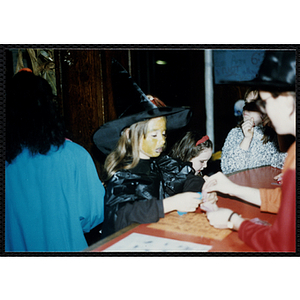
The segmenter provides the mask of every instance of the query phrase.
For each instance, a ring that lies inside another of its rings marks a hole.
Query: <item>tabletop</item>
[[[133,224],[94,244],[83,251],[86,252],[135,252],[150,251],[152,245],[161,245],[155,247],[162,247],[151,251],[160,252],[169,251],[176,252],[256,252],[238,238],[238,232],[227,229],[216,229],[209,225],[205,213],[199,207],[196,212],[179,215],[175,212],[168,213],[156,223],[146,224]],[[275,188],[279,186],[273,178],[282,171],[271,166],[267,166],[243,171],[228,175],[229,179],[238,184],[256,188]],[[272,224],[276,218],[276,214],[261,212],[259,207],[248,203],[240,199],[226,195],[218,193],[218,207],[223,207],[231,209],[240,214],[245,218],[253,218],[257,217]],[[168,250],[161,250],[166,248]]]

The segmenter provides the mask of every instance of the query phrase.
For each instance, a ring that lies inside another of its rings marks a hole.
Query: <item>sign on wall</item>
[[[265,50],[213,50],[214,74],[214,79],[216,84],[219,84],[223,81],[245,81],[254,79],[256,75],[263,60],[264,56]]]

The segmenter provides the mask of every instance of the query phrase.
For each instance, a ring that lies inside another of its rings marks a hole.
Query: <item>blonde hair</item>
[[[140,146],[140,142],[141,138],[146,136],[148,125],[149,120],[147,120],[132,124],[129,128],[124,129],[118,142],[117,146],[114,151],[109,154],[106,159],[104,165],[105,177],[105,181],[111,178],[118,170],[127,169],[131,169],[135,167],[138,163],[140,159],[139,156]]]

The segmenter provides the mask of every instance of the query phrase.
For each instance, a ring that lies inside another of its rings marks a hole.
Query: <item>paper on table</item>
[[[202,237],[217,240],[222,240],[232,232],[230,229],[217,229],[210,225],[205,214],[199,213],[188,213],[184,215],[180,216],[175,212],[170,212],[172,213],[167,214],[157,222],[149,225],[146,227],[162,230],[184,234]]]
[[[118,242],[104,250],[103,252],[165,252],[207,252],[213,247],[209,245],[198,244],[190,242],[181,241],[165,238],[136,233],[132,233]]]

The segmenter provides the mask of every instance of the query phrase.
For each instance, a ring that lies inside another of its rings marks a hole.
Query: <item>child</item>
[[[261,205],[265,211],[269,211],[278,212],[277,217],[273,225],[271,226],[256,218],[252,220],[247,220],[237,214],[229,209],[221,208],[214,212],[208,212],[207,217],[211,225],[218,228],[231,228],[239,231],[239,237],[248,245],[259,251],[277,251],[295,252],[296,234],[296,180],[295,141],[288,151],[288,155],[284,165],[282,181],[282,187],[275,189],[258,189],[240,186],[232,182],[224,175],[220,172],[208,178],[203,187],[207,192],[214,191],[218,191],[235,196],[257,205]],[[296,101],[295,84],[296,68],[295,53],[292,51],[268,51],[260,68],[257,78],[252,82],[248,82],[249,85],[256,85],[259,89],[259,95],[261,99],[259,104],[263,112],[266,113],[272,122],[277,134],[281,135],[290,134],[296,137]]]
[[[221,164],[221,169],[224,174],[228,174],[238,171],[257,167],[270,165],[277,168],[282,169],[286,154],[279,151],[276,134],[272,128],[266,123],[266,115],[261,113],[255,102],[258,96],[258,91],[254,89],[248,89],[245,95],[246,102],[243,108],[243,122],[238,126],[230,131],[226,139],[222,149]]]
[[[202,170],[206,168],[208,162],[212,155],[212,151],[213,145],[211,141],[208,136],[202,134],[197,131],[188,131],[179,141],[175,143],[169,154],[173,158],[185,162],[189,162],[193,168],[194,174],[190,173],[187,178],[184,185],[184,191],[202,191],[202,187],[205,181],[202,176]],[[217,207],[215,203],[217,199],[216,193],[209,193],[205,199],[202,199],[206,202],[201,203],[200,207],[204,210],[215,210]]]
[[[207,161],[211,158],[212,154],[212,148],[213,146],[211,141],[207,135],[203,135],[196,131],[188,131],[181,140],[178,141],[173,147],[169,155],[173,158],[191,162],[193,167],[195,171],[195,175],[201,174],[202,170],[207,167]]]
[[[94,136],[95,145],[102,151],[112,151],[106,158],[104,166],[106,173],[105,213],[102,238],[107,236],[133,223],[147,223],[156,222],[168,212],[175,210],[186,212],[195,211],[201,201],[198,192],[183,192],[183,186],[187,176],[193,170],[188,164],[174,160],[166,156],[159,158],[165,147],[167,129],[173,129],[185,127],[190,119],[190,110],[186,108],[178,108],[162,106],[147,97],[136,85],[123,67],[114,61],[113,68],[121,77],[115,76],[112,78],[118,78],[118,82],[126,81],[128,86],[134,86],[138,94],[137,100],[134,96],[128,98],[131,102],[123,115],[117,119],[106,123],[98,129]]]

